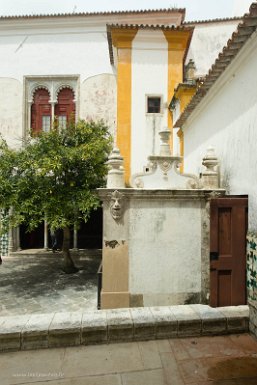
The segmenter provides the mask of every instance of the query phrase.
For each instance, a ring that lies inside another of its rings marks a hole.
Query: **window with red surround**
[[[31,124],[32,132],[35,134],[41,131],[42,130],[46,132],[50,130],[51,126],[51,111],[50,96],[49,92],[45,89],[41,88],[42,89],[37,89],[34,94],[33,103],[31,106]]]
[[[74,96],[74,92],[69,88],[62,88],[58,94],[57,104],[55,106],[55,118],[56,116],[59,124],[59,127],[65,128],[68,122],[69,122],[75,119],[75,109]]]

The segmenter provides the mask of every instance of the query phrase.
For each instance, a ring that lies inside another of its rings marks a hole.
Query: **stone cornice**
[[[166,189],[143,189],[125,188],[117,190],[123,194],[125,200],[128,199],[149,199],[153,200],[157,199],[176,200],[191,200],[193,199],[198,200],[205,199],[203,200],[210,199],[214,196],[225,196],[225,190],[223,189],[210,190],[200,189],[177,189],[170,190]],[[109,194],[118,189],[116,189],[101,188],[96,190],[101,200],[105,201],[110,199]]]
[[[163,32],[167,40],[168,44],[169,50],[187,50],[188,47],[191,40],[192,35],[193,31],[193,28],[186,30],[181,29],[179,30],[163,30]]]
[[[191,39],[194,27],[175,26],[159,25],[137,24],[107,24],[107,36],[109,48],[110,63],[114,64],[113,46],[120,48],[130,48],[130,44],[129,40],[132,36],[132,41],[138,30],[145,30],[154,31],[159,30],[163,32],[168,42],[170,50],[174,49],[175,50],[184,51],[184,57],[185,59]]]
[[[137,32],[137,29],[130,30],[122,29],[117,28],[117,29],[112,30],[111,33],[112,42],[113,46],[117,47],[118,48],[131,48],[132,42]]]

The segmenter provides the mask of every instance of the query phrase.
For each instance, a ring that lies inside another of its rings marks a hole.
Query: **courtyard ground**
[[[0,316],[5,316],[21,314],[59,312],[66,311],[80,311],[86,309],[96,309],[97,305],[97,273],[101,258],[101,250],[83,250],[73,253],[76,264],[80,269],[78,273],[74,274],[65,274],[62,270],[62,258],[61,253],[46,252],[43,250],[25,250],[18,253],[13,253],[13,257],[3,257],[3,262],[0,266]]]
[[[7,352],[0,353],[0,385],[26,385],[34,383],[56,385],[257,385],[257,341],[248,334],[226,335],[197,337],[115,343],[96,345],[65,347]],[[61,254],[46,253],[42,251],[25,251],[3,259],[3,263],[0,267],[0,327],[0,339],[4,346],[16,343],[24,345],[25,337],[33,340],[33,335],[41,337],[41,341],[52,341],[53,335],[63,342],[62,338],[75,337],[81,333],[80,328],[88,322],[86,317],[79,328],[75,324],[65,324],[66,319],[73,319],[72,315],[76,316],[81,322],[82,312],[89,317],[90,327],[90,313],[86,310],[95,310],[97,302],[97,278],[96,274],[101,258],[101,251],[96,250],[75,252],[74,258],[81,271],[73,275],[65,275],[61,269],[62,263]],[[228,328],[241,328],[243,319],[238,323],[232,313],[226,320],[214,314],[212,309],[203,309],[201,322],[197,314],[188,318],[188,327],[200,327],[199,331],[195,329],[196,333],[211,331],[218,328],[221,334]],[[127,319],[125,308],[119,311],[108,311],[106,323],[99,329],[104,312],[95,325],[103,334],[103,329],[112,338],[124,328],[127,335],[132,332],[132,325],[145,336],[145,331],[135,323],[135,319]],[[29,318],[32,313],[41,313],[41,318],[45,320],[46,325],[32,324],[38,320],[31,321],[31,329],[26,337],[26,332],[17,315]],[[62,323],[48,325],[45,318],[50,311],[49,320],[55,316]],[[186,326],[185,319],[178,317],[178,334]],[[181,312],[187,314],[197,307],[186,305]],[[157,329],[145,321],[147,328],[155,333]],[[40,326],[35,335],[35,325]],[[90,328],[84,329],[84,333],[90,332]],[[72,312],[62,314],[60,319],[59,312]],[[209,311],[214,318],[208,318]],[[67,329],[71,334],[67,335]]]
[[[190,385],[257,385],[257,341],[247,334],[237,335],[176,339],[135,342],[93,346],[85,346],[4,353],[0,353],[0,385],[28,384],[35,383],[55,385]]]

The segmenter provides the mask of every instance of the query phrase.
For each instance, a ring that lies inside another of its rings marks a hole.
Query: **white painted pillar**
[[[8,239],[8,255],[14,251],[13,233],[13,230],[11,226],[9,224]],[[9,215],[11,216],[13,211],[12,207],[9,211]]]
[[[20,251],[21,250],[20,239],[20,226],[17,226],[16,231],[16,247],[17,251]]]
[[[28,118],[27,123],[27,127],[25,127],[26,131],[26,133],[28,129],[30,133],[31,129],[31,109],[32,103],[30,100],[27,105],[28,105],[28,112],[27,114]]]
[[[48,248],[48,225],[46,221],[44,221],[44,249],[47,250]]]
[[[73,249],[77,250],[78,248],[78,233],[77,229],[74,228],[73,233]]]
[[[13,230],[10,226],[8,234],[8,255],[14,251],[13,233]]]
[[[51,102],[51,126],[53,126],[54,119],[55,115],[55,106],[56,102]]]

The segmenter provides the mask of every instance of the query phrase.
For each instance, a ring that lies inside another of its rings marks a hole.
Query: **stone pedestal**
[[[206,154],[203,159],[202,163],[205,167],[206,168],[204,172],[202,174],[202,179],[201,179],[203,187],[207,189],[215,189],[219,187],[219,175],[217,169],[218,163],[219,163],[213,147],[209,147]]]
[[[102,308],[114,308],[121,307],[174,305],[192,303],[208,303],[209,293],[209,201],[212,191],[196,189],[198,190],[144,190],[131,188],[118,190],[102,189],[97,190],[103,203],[104,226],[103,233],[103,275],[101,299]],[[218,191],[224,194],[224,189]]]
[[[122,161],[118,149],[114,149],[108,162],[111,167],[107,179],[107,189],[99,189],[98,193],[103,203],[103,259],[101,303],[102,308],[157,306],[197,303],[208,303],[210,281],[209,248],[210,238],[209,201],[215,191],[222,195],[226,191],[217,189],[217,173],[214,169],[218,162],[211,148],[204,160],[207,171],[205,176],[206,190],[197,176],[190,174],[181,174],[178,169],[182,159],[171,155],[169,144],[170,130],[166,128],[159,132],[160,136],[160,154],[148,156],[148,165],[145,172],[132,175],[130,183],[133,188],[124,188],[122,169]]]
[[[107,163],[109,167],[109,171],[107,177],[107,188],[121,188],[125,187],[124,174],[123,163],[123,159],[118,148],[116,146],[111,153],[108,159]]]

